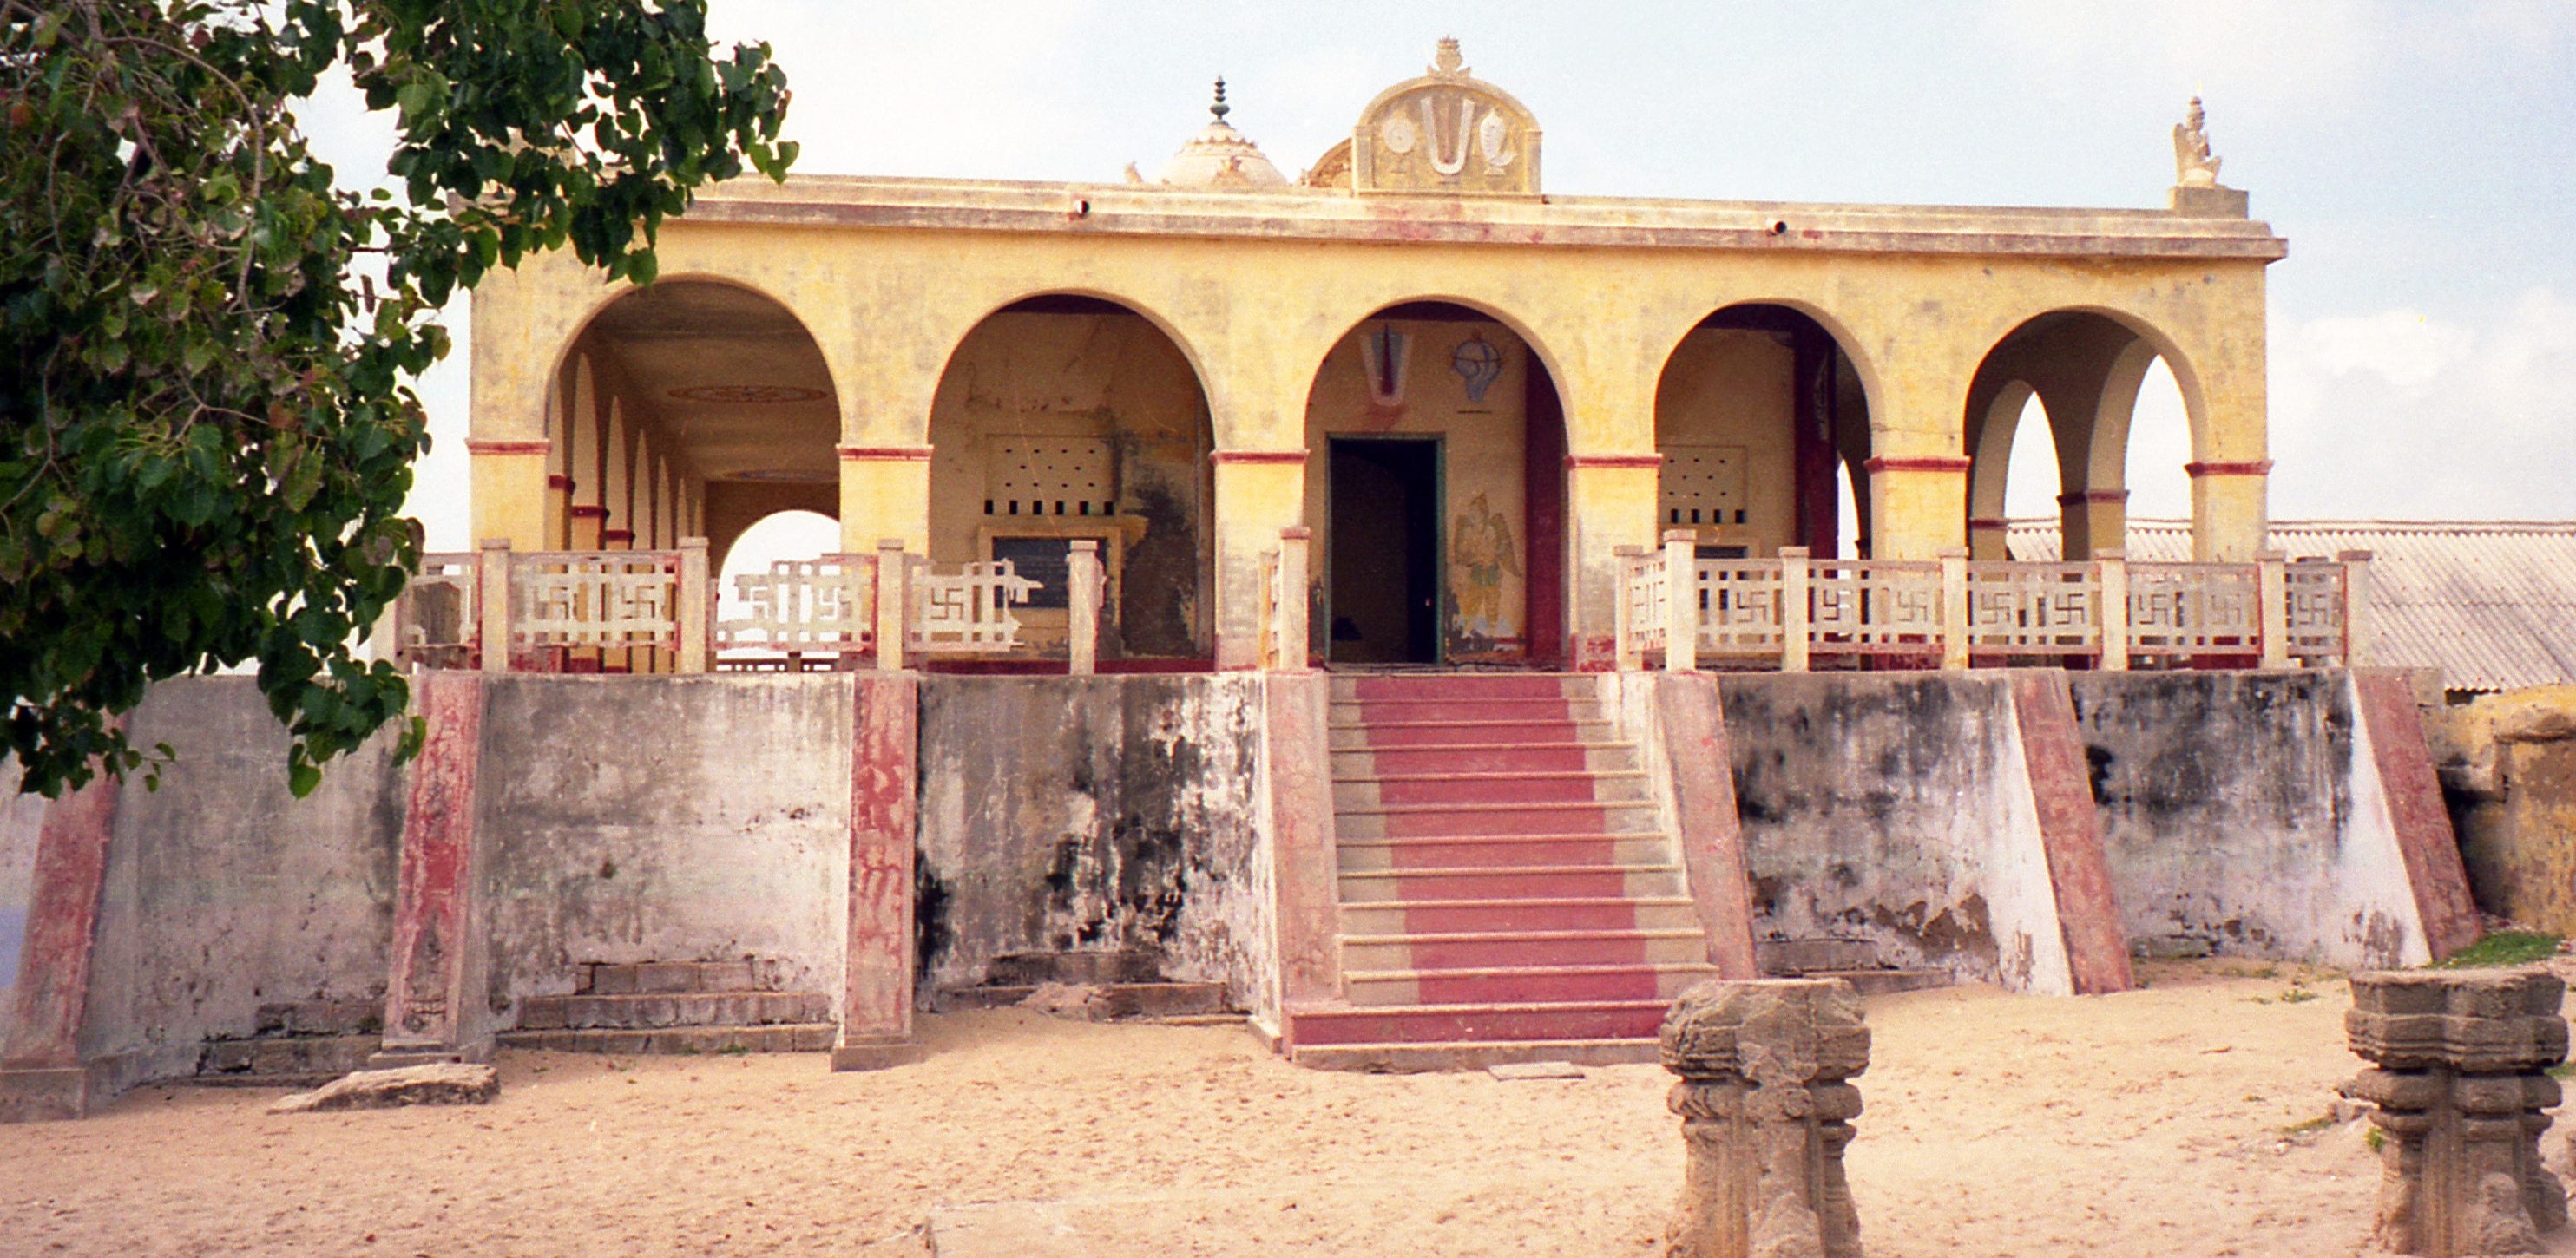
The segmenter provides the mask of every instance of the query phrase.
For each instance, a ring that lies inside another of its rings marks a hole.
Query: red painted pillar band
[[[2112,883],[2091,786],[2090,769],[2064,672],[2045,669],[2016,669],[2009,672],[2013,704],[2073,990],[2080,995],[2128,991],[2135,985],[2121,911]]]
[[[383,1052],[386,1064],[423,1057],[454,1056],[464,1048],[462,1022],[468,930],[472,929],[475,805],[484,692],[481,674],[431,669],[418,676],[414,703],[426,726],[426,740],[411,769],[402,836]]]
[[[834,1070],[875,1069],[910,1059],[914,969],[914,878],[918,693],[916,675],[901,671],[853,674],[855,691],[852,755],[847,963],[839,1035],[832,1062]]]
[[[1707,959],[1724,979],[1761,978],[1752,932],[1752,912],[1737,802],[1733,786],[1731,744],[1724,724],[1721,696],[1714,675],[1694,672],[1654,674],[1667,760],[1674,784],[1679,839],[1690,891],[1707,937]]]
[[[102,773],[76,791],[48,802],[41,823],[7,1040],[0,1047],[0,1069],[19,1070],[78,1067],[78,1036],[85,1013],[96,927],[120,783]]]
[[[1340,995],[1339,934],[1339,889],[1327,724],[1330,680],[1324,673],[1271,673],[1264,678],[1266,731],[1277,909],[1277,940],[1284,1005],[1328,1001]],[[1282,1034],[1293,1034],[1293,1023],[1283,1007],[1278,1025]]]
[[[2368,733],[2377,772],[2431,957],[2437,961],[2478,939],[2483,926],[2472,896],[2405,669],[2351,669],[2359,715]]]

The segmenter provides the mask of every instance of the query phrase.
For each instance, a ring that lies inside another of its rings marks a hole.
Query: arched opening
[[[719,573],[718,619],[734,619],[750,613],[741,604],[735,580],[736,576],[766,573],[777,562],[812,560],[841,550],[840,524],[834,516],[810,510],[796,509],[772,513],[743,530],[722,554],[711,553],[710,560]]]
[[[1025,646],[1038,654],[1061,654],[1069,626],[1066,571],[1072,541],[1096,540],[1106,574],[1098,648],[1103,667],[1201,666],[1212,657],[1213,623],[1209,408],[1203,386],[1183,351],[1161,328],[1127,304],[1089,295],[1054,292],[1013,302],[982,319],[954,349],[934,396],[928,430],[932,447],[929,558],[943,565],[1006,559],[1041,586],[1018,616]]]
[[[1864,545],[1852,485],[1865,484],[1869,434],[1866,399],[1854,364],[1835,336],[1812,316],[1789,305],[1751,302],[1720,309],[1697,324],[1674,348],[1659,375],[1655,409],[1659,529],[1690,529],[1704,558],[1770,557],[1782,546],[1805,546],[1816,557],[1836,556],[1848,534],[1857,553]]]
[[[2033,317],[2005,335],[1987,355],[1971,385],[1964,427],[1971,459],[1970,532],[1978,558],[2002,558],[2003,519],[2055,518],[2060,556],[2083,558],[2105,549],[2126,549],[2128,517],[2136,510],[2129,474],[2137,416],[2146,414],[2153,429],[2135,444],[2151,465],[2169,465],[2173,473],[2151,475],[2160,506],[2176,491],[2191,443],[2181,388],[2146,334],[2107,314],[2065,309]],[[2155,401],[2142,412],[2139,404],[2143,391]]]
[[[559,515],[547,534],[573,549],[670,547],[684,536],[706,536],[719,556],[755,521],[782,510],[837,511],[839,405],[820,348],[799,319],[781,303],[743,286],[713,279],[670,278],[617,296],[591,317],[564,356],[553,398],[550,499]]]
[[[1498,664],[1551,666],[1564,660],[1565,434],[1563,404],[1552,375],[1524,337],[1493,314],[1447,300],[1418,300],[1383,306],[1348,331],[1319,364],[1307,400],[1306,443],[1321,474],[1307,476],[1304,518],[1313,530],[1312,561],[1319,614],[1312,617],[1312,649],[1333,663],[1362,666]]]

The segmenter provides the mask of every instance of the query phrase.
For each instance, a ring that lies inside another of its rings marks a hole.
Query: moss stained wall
[[[1262,829],[1261,678],[1258,674],[1067,677],[925,677],[922,684],[921,914],[925,987],[974,985],[997,956],[1036,952],[1137,952],[1151,954],[1174,980],[1223,981],[1237,1000],[1256,1005],[1276,976],[1269,857]]]

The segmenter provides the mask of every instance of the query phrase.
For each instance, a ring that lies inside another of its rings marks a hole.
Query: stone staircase
[[[1875,941],[1857,938],[1811,937],[1757,941],[1755,948],[1757,962],[1765,978],[1841,978],[1864,996],[1951,986],[1956,980],[1949,970],[1930,968],[1901,968],[1884,961]]]
[[[723,962],[587,963],[579,966],[575,994],[521,999],[516,1028],[497,1035],[501,1046],[521,1049],[622,1054],[736,1052],[827,1052],[835,1037],[831,997],[826,993],[777,990],[773,967],[749,959]]]
[[[1654,1059],[1659,1022],[1673,997],[1711,974],[1703,931],[1632,743],[1617,740],[1586,679],[1550,674],[1416,674],[1334,678],[1329,719],[1339,876],[1342,999],[1290,1007],[1285,1030],[1289,1052],[1301,1064],[1348,1069],[1431,1069],[1536,1060],[1600,1063]]]
[[[1224,987],[1221,983],[1172,981],[1164,975],[1153,955],[1136,952],[1013,953],[993,958],[983,982],[973,986],[940,988],[932,1000],[937,1011],[998,1008],[1018,1004],[1048,985],[1085,989],[1094,996],[1094,1015],[1103,1018],[1145,1018],[1172,1021],[1241,1021],[1241,1016],[1228,1012]]]
[[[189,1081],[213,1086],[306,1087],[366,1068],[381,1042],[383,998],[359,1000],[313,1000],[270,1003],[259,1006],[251,1036],[209,1040],[203,1047],[197,1074]]]

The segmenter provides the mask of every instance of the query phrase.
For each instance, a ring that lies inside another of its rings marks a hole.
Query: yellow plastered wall
[[[1405,240],[1399,222],[1380,240],[1296,240],[1184,230],[1103,232],[1073,221],[1012,231],[943,226],[927,211],[909,228],[837,225],[820,213],[803,223],[679,220],[663,228],[662,273],[725,277],[782,301],[815,337],[831,372],[842,417],[842,523],[854,549],[892,535],[917,548],[932,543],[932,467],[903,453],[926,447],[941,378],[962,342],[995,309],[1039,292],[1076,292],[1120,301],[1165,331],[1203,385],[1215,451],[1289,452],[1307,448],[1311,391],[1336,347],[1373,312],[1407,300],[1446,300],[1490,311],[1547,362],[1564,398],[1569,452],[1567,598],[1579,642],[1608,634],[1613,576],[1609,546],[1657,540],[1653,470],[1581,463],[1653,452],[1656,389],[1670,353],[1711,310],[1743,302],[1774,302],[1809,314],[1837,338],[1867,393],[1872,454],[1904,465],[1871,477],[1867,533],[1881,557],[1927,557],[1965,541],[1966,488],[1962,428],[1969,383],[1982,357],[2012,328],[2048,309],[2098,309],[2153,331],[2184,389],[2200,460],[2251,465],[2263,459],[2262,260],[2253,258],[2069,259],[1998,254],[1762,249],[1613,248]],[[589,314],[615,293],[567,257],[546,256],[487,283],[475,301],[474,437],[496,440],[538,437],[554,367]],[[1312,522],[1321,468],[1213,470],[1217,605],[1209,615],[1220,662],[1247,662],[1259,603],[1251,568],[1283,523]],[[477,454],[477,532],[534,545],[540,531],[544,459]],[[2203,554],[2239,558],[2261,544],[2264,488],[2260,474],[2217,472],[2194,486]],[[1212,197],[1173,192],[1157,204],[1176,225]],[[1486,499],[1499,513],[1519,510],[1517,489]]]
[[[1745,546],[1749,555],[1769,556],[1794,536],[1796,495],[1794,436],[1794,350],[1770,332],[1738,329],[1698,329],[1686,337],[1665,368],[1656,398],[1656,444],[1667,460],[1663,474],[1670,476],[1677,450],[1719,450],[1740,461],[1742,521],[1680,518],[1668,507],[1658,514],[1660,529],[1692,528],[1704,544]]]
[[[1306,479],[1303,514],[1313,532],[1313,570],[1332,591],[1334,528],[1329,450],[1331,438],[1438,438],[1438,555],[1442,654],[1451,661],[1526,655],[1528,536],[1523,486],[1527,421],[1528,349],[1519,337],[1495,322],[1371,318],[1336,343],[1316,373],[1307,401],[1305,441],[1317,473]],[[1458,367],[1462,348],[1470,361],[1487,356],[1489,346],[1496,369],[1477,397]],[[1400,388],[1385,391],[1370,375],[1386,369],[1385,348],[1393,345],[1402,368]]]

